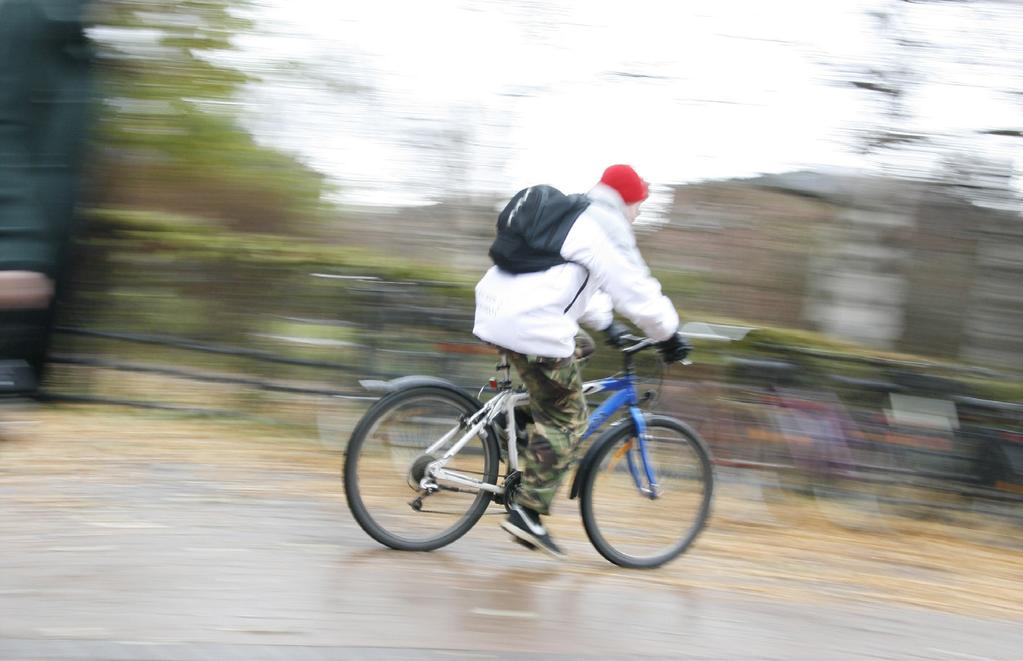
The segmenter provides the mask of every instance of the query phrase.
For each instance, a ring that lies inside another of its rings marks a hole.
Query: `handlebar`
[[[628,334],[622,336],[622,340],[634,343],[631,345],[620,349],[625,355],[631,355],[652,347],[656,344],[652,339],[645,337],[641,337]]]
[[[747,327],[701,322],[688,322],[679,327],[679,333],[687,339],[711,340],[729,342],[742,340],[753,328]],[[656,342],[649,338],[628,334],[622,336],[622,340],[633,343],[629,346],[620,348],[626,359],[626,366],[630,364],[632,356],[657,344]],[[683,365],[691,364],[690,360],[682,360]]]
[[[629,346],[620,348],[624,358],[624,367],[627,372],[632,370],[632,362],[635,355],[645,350],[656,346],[657,342],[647,337],[641,337],[627,334],[621,337],[622,340],[634,343]],[[687,358],[677,363],[683,365],[691,365],[692,361]]]

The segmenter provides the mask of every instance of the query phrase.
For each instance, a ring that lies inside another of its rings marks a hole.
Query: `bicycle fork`
[[[638,490],[648,498],[652,500],[656,499],[660,496],[661,492],[654,473],[647,446],[647,425],[641,410],[635,406],[630,406],[629,411],[637,432],[636,437],[640,461],[642,465],[642,474],[636,464],[634,449],[627,446],[632,441],[627,442],[626,458],[630,473]]]
[[[589,425],[582,438],[587,438],[599,428],[620,407],[627,405],[630,417],[636,430],[635,439],[627,441],[618,457],[625,456],[630,474],[638,491],[650,499],[658,498],[661,492],[654,473],[647,446],[647,427],[643,412],[639,407],[635,392],[630,389],[625,389],[617,392],[607,399],[591,416]]]

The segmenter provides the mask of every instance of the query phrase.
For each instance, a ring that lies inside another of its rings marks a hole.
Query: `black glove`
[[[602,331],[605,337],[605,341],[607,345],[617,348],[621,348],[627,344],[623,337],[631,333],[630,328],[619,322],[613,320],[609,326]]]
[[[669,364],[683,361],[688,355],[692,349],[691,345],[686,341],[680,333],[676,332],[672,337],[656,344],[657,349],[665,363]]]

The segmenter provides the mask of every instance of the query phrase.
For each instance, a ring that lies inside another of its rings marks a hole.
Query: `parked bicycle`
[[[763,502],[784,516],[800,511],[794,507],[806,496],[826,518],[846,527],[861,528],[883,525],[882,511],[900,501],[906,473],[897,462],[889,447],[868,437],[837,396],[826,389],[798,386],[801,367],[785,361],[735,358],[729,361],[730,373],[737,384],[723,387],[714,413],[702,429],[714,443],[719,465],[753,471]]]
[[[398,550],[429,551],[448,545],[469,532],[493,500],[507,505],[520,480],[518,446],[523,441],[528,393],[512,384],[509,365],[502,355],[498,375],[474,397],[446,380],[424,376],[405,377],[389,383],[390,392],[369,409],[353,431],[345,457],[344,483],[349,509],[363,530],[380,543]],[[583,441],[611,422],[586,451],[578,465],[568,496],[579,499],[585,531],[593,546],[608,560],[623,567],[656,568],[686,552],[703,528],[709,515],[714,483],[711,459],[706,445],[688,425],[674,418],[646,413],[640,407],[643,399],[637,391],[633,357],[655,345],[651,339],[630,336],[623,351],[623,371],[615,376],[585,383],[585,394],[610,393],[606,400],[592,412]]]

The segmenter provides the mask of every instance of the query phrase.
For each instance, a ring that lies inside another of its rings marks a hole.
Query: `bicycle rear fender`
[[[436,377],[425,375],[412,375],[398,378],[388,381],[378,381],[364,380],[359,382],[365,389],[381,393],[381,398],[376,400],[374,407],[384,406],[388,400],[399,393],[419,388],[433,388],[447,391],[460,397],[477,409],[482,405],[478,398],[452,382]]]
[[[375,401],[367,413],[360,419],[353,432],[353,436],[360,433],[363,426],[367,425],[373,416],[374,410],[388,406],[390,399],[403,392],[420,388],[431,388],[448,391],[462,399],[477,410],[481,407],[481,402],[474,396],[450,381],[435,377],[423,375],[414,375],[397,378],[389,381],[360,381],[361,385],[368,390],[381,393],[381,397]]]
[[[360,385],[367,390],[385,393],[390,393],[421,386],[433,386],[456,391],[464,395],[463,390],[453,383],[444,379],[427,375],[409,375],[386,381],[365,379],[359,381]]]

